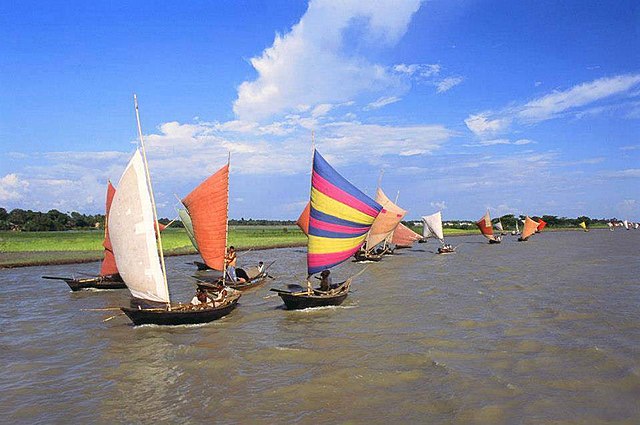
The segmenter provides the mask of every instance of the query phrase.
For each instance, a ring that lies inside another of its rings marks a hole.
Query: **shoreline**
[[[17,256],[40,255],[67,255],[67,258],[52,259],[18,260],[4,264],[0,264],[0,270],[27,267],[76,264],[81,264],[101,261],[103,257],[103,251],[22,251],[20,252],[1,253],[0,256],[13,254]],[[257,251],[270,249],[300,247],[306,246],[306,242],[298,243],[285,243],[251,247],[238,247],[236,252]],[[193,247],[187,250],[177,250],[165,252],[164,257],[171,257],[193,255],[199,254]]]
[[[6,264],[0,264],[0,270],[7,269],[29,267],[59,265],[76,264],[81,264],[101,261],[103,257],[103,250],[95,251],[17,251],[0,253],[0,259],[2,256],[17,257],[13,260],[9,259]],[[279,243],[257,246],[237,246],[238,252],[253,250],[255,251],[262,250],[282,248],[303,247],[307,245],[306,241],[290,243]],[[184,247],[165,252],[165,257],[170,257],[192,255],[197,255],[197,251],[191,247]],[[476,235],[480,236],[479,230],[474,229],[470,229],[467,231],[458,231],[453,234],[448,234],[445,229],[445,238]],[[579,228],[553,228],[549,229],[545,229],[544,232],[572,231],[583,231]],[[45,257],[47,258],[39,258],[29,259],[28,256]],[[601,229],[599,226],[591,230],[597,230]],[[51,256],[60,256],[60,258],[51,258]],[[506,231],[506,235],[510,235],[510,231]]]

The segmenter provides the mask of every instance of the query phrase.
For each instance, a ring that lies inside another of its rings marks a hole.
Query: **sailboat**
[[[227,315],[236,307],[240,295],[237,291],[224,299],[220,304],[201,304],[196,306],[189,304],[171,304],[160,234],[154,230],[157,215],[150,177],[148,171],[137,102],[134,95],[136,116],[141,147],[136,150],[123,173],[109,213],[109,233],[115,258],[122,277],[132,295],[131,307],[122,307],[121,310],[137,325],[147,324],[172,325],[206,323]]]
[[[119,273],[113,253],[108,231],[108,217],[112,201],[116,191],[110,181],[107,182],[106,204],[105,225],[103,245],[104,249],[104,254],[99,275],[81,278],[67,277],[43,276],[44,279],[61,280],[65,281],[74,292],[83,289],[120,289],[127,288]]]
[[[379,261],[388,249],[387,244],[375,250],[378,245],[386,241],[407,213],[408,212],[398,206],[387,197],[380,187],[376,193],[376,202],[384,207],[375,219],[366,237],[365,243],[362,248],[355,253],[355,257],[356,261]]]
[[[455,248],[448,244],[445,244],[442,223],[441,213],[440,211],[431,215],[422,217],[423,225],[423,237],[422,241],[426,242],[430,237],[436,237],[441,243],[441,247],[439,247],[437,253],[440,254],[444,254],[451,253],[455,252]]]
[[[588,229],[585,221],[583,221],[578,225],[586,232],[590,231]]]
[[[631,228],[629,228],[629,224],[628,220],[625,219],[623,222],[623,225],[627,231],[628,230]]]
[[[493,232],[493,228],[490,216],[488,209],[486,214],[479,220],[475,223],[480,230],[483,236],[488,239],[490,244],[500,244],[501,240],[500,236],[495,236]]]
[[[308,236],[309,230],[309,221],[310,211],[311,205],[310,207],[310,202],[308,202],[303,210],[300,215],[296,223],[303,233]]]
[[[353,276],[326,292],[312,289],[309,279],[312,275],[336,266],[349,259],[362,245],[374,221],[381,211],[382,206],[362,192],[342,176],[322,157],[318,151],[314,149],[309,214],[307,266],[308,271],[307,288],[292,290],[270,289],[280,296],[288,309],[300,309],[341,304],[347,297]]]
[[[229,162],[215,173],[200,184],[181,201],[187,210],[181,216],[187,232],[200,254],[204,262],[195,262],[200,270],[212,269],[224,273],[218,282],[235,289],[249,289],[265,282],[267,277],[266,270],[259,270],[257,266],[245,271],[248,278],[243,283],[239,280],[233,280],[226,275],[224,262],[228,237],[228,205],[229,183]],[[197,285],[202,289],[217,289],[217,285],[202,282]]]
[[[535,233],[538,226],[538,223],[527,216],[526,215],[524,225],[521,237],[517,239],[519,240],[517,241],[526,241]]]
[[[541,219],[539,219],[537,223],[536,233],[539,233],[546,227],[547,223]]]
[[[410,229],[400,222],[394,231],[392,236],[391,243],[395,245],[396,249],[406,248],[410,248],[414,243],[422,239],[422,236]]]
[[[514,230],[510,233],[513,235],[519,235],[520,233],[519,225],[518,224],[519,218],[516,218],[514,215],[515,221],[515,230]]]

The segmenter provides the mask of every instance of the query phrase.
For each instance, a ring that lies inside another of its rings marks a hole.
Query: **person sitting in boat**
[[[196,292],[196,296],[191,300],[191,304],[197,306],[205,304],[210,305],[214,305],[214,300],[213,300],[208,296],[206,291],[202,289],[198,288]]]
[[[228,295],[228,293],[227,289],[224,285],[220,284],[217,285],[217,290],[213,299],[213,303],[214,307],[217,307],[221,305],[226,299]]]
[[[332,283],[332,279],[330,275],[330,270],[326,269],[321,272],[320,277],[320,286],[319,290],[325,292],[327,292],[338,287],[339,286]]]
[[[241,268],[237,268],[235,269],[236,275],[236,282],[240,283],[244,283],[250,280],[249,276],[245,270]]]
[[[494,238],[497,242],[501,242],[502,238],[501,234],[494,237]]]
[[[259,275],[262,275],[265,271],[265,267],[263,262],[261,260],[258,264],[257,270]]]
[[[232,281],[237,281],[236,271],[237,257],[234,246],[230,246],[225,257],[226,270],[229,276]]]

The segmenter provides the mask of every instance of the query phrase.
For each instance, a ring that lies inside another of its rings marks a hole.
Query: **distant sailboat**
[[[484,237],[487,238],[490,244],[500,244],[501,240],[500,236],[495,236],[493,232],[493,228],[490,216],[488,209],[486,214],[479,220],[475,223]]]
[[[519,219],[520,218],[515,218],[515,230],[510,233],[513,235],[520,235],[520,231],[518,223]]]
[[[397,248],[408,248],[412,246],[416,242],[423,238],[422,236],[405,226],[404,224],[400,223],[393,233],[391,241]]]
[[[68,277],[42,276],[44,279],[63,280],[68,284],[72,291],[77,291],[83,289],[120,289],[127,288],[118,271],[108,231],[108,217],[114,195],[116,191],[110,181],[107,182],[106,206],[103,247],[104,247],[104,255],[100,271],[98,276],[94,276],[82,278]]]
[[[225,298],[219,304],[205,303],[198,305],[171,303],[162,249],[160,234],[155,231],[156,214],[151,183],[147,168],[142,134],[136,100],[135,105],[141,148],[136,150],[120,179],[118,190],[113,200],[109,217],[109,234],[120,273],[132,296],[132,307],[122,307],[121,310],[137,325],[145,324],[170,325],[206,323],[229,314],[236,307],[239,296],[238,292]]]
[[[346,299],[353,276],[326,291],[312,289],[308,279],[315,274],[336,266],[349,259],[355,252],[361,248],[373,223],[382,210],[382,206],[367,196],[337,172],[315,149],[314,151],[310,200],[307,257],[307,288],[291,291],[272,288],[282,299],[288,309],[300,309],[332,305],[339,305]]]
[[[379,261],[386,252],[387,247],[381,247],[380,252],[374,252],[375,248],[380,244],[386,241],[407,213],[408,212],[398,206],[388,198],[380,188],[378,187],[375,201],[383,207],[373,223],[367,235],[363,248],[356,253],[354,258],[358,261],[366,261],[368,260]]]
[[[547,223],[541,219],[539,219],[537,223],[536,233],[539,233],[546,227]]]
[[[607,223],[607,224],[609,228],[610,231],[614,231],[614,227],[615,227],[614,223],[610,222]]]
[[[578,225],[586,232],[590,231],[588,229],[585,221],[583,221]]]
[[[310,202],[308,202],[303,210],[300,215],[296,223],[306,236],[309,232],[309,226],[310,206]]]
[[[455,252],[455,248],[448,244],[445,244],[443,232],[441,212],[440,211],[431,215],[422,217],[423,225],[423,240],[428,240],[428,238],[433,237],[437,238],[440,242],[442,246],[438,248],[438,254],[442,254],[451,253]]]
[[[526,215],[524,226],[521,237],[517,239],[519,240],[517,241],[526,241],[535,233],[538,226],[538,223],[533,220],[527,216]]]
[[[627,221],[626,218],[623,222],[623,226],[624,226],[626,230],[630,230],[629,225],[628,219]]]

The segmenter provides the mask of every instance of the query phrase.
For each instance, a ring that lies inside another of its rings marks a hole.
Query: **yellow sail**
[[[588,231],[587,226],[585,221],[584,221],[580,223],[579,222],[579,226],[586,232]]]

